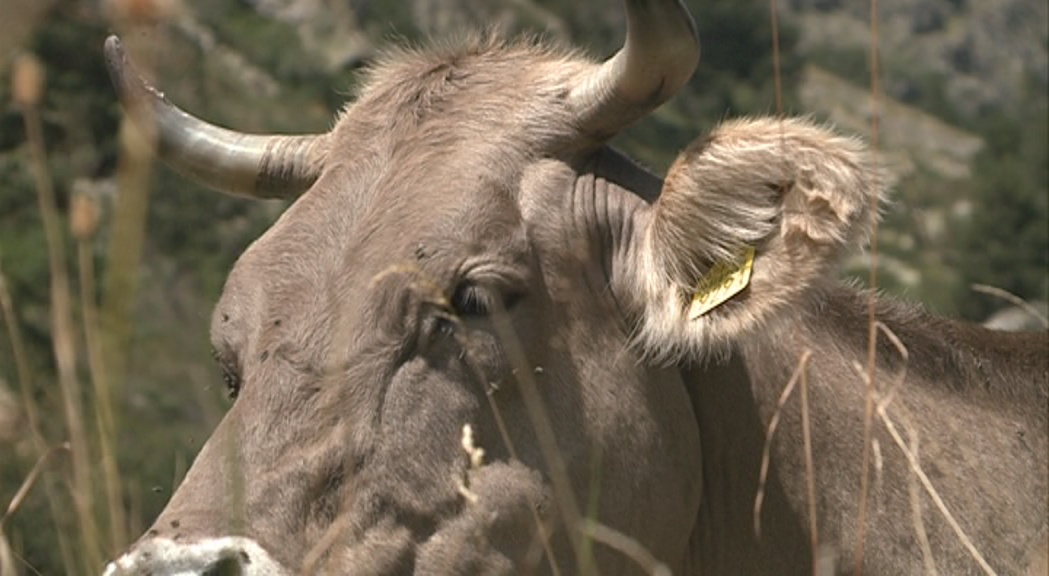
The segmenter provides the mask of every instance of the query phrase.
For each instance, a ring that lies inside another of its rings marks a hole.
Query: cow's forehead
[[[215,313],[216,329],[246,343],[265,336],[268,326],[281,319],[290,330],[300,323],[314,328],[302,346],[320,353],[326,344],[325,331],[315,329],[359,306],[366,307],[375,279],[393,270],[411,268],[420,271],[436,288],[449,293],[476,268],[483,268],[488,276],[501,276],[503,285],[528,276],[530,246],[519,205],[518,190],[523,162],[480,163],[476,150],[449,149],[422,163],[406,149],[386,157],[381,169],[371,162],[349,169],[338,166],[326,171],[314,187],[289,207],[279,220],[244,253],[233,269]],[[221,321],[226,316],[234,317],[231,324]]]
[[[423,50],[398,49],[387,54],[364,77],[358,98],[346,106],[334,129],[329,165],[355,165],[364,157],[385,168],[412,176],[444,166],[452,168],[449,158],[458,158],[455,176],[484,176],[513,169],[522,159],[537,153],[549,154],[569,140],[576,127],[567,97],[576,77],[593,64],[571,51],[552,49],[527,41],[515,42],[475,35],[445,47]]]
[[[429,162],[421,163],[408,151],[385,158],[382,169],[363,165],[352,171],[339,168],[326,172],[316,185],[287,210],[281,218],[245,255],[245,259],[260,258],[287,260],[288,250],[309,259],[315,268],[352,266],[357,269],[403,259],[425,262],[440,261],[453,266],[456,260],[488,252],[494,257],[505,256],[521,248],[518,241],[522,224],[518,193],[524,163],[486,163],[478,160],[477,149],[452,149],[443,153],[430,151]]]
[[[522,175],[539,160],[574,153],[551,145],[575,128],[563,98],[571,76],[589,64],[575,56],[526,42],[510,44],[478,36],[441,50],[416,51],[402,50],[387,55],[370,74],[358,99],[343,113],[336,124],[322,176],[244,256],[238,268],[278,257],[292,267],[296,251],[309,258],[316,270],[349,256],[364,261],[371,254],[379,261],[444,250],[445,256],[465,258],[482,250],[513,251],[513,243],[503,246],[494,240],[515,238],[521,222],[519,191]]]
[[[366,278],[382,274],[387,268],[413,266],[429,274],[442,287],[458,273],[466,262],[480,259],[509,266],[517,264],[529,248],[515,194],[502,185],[471,176],[454,181],[439,175],[444,169],[436,168],[420,178],[399,177],[364,183],[337,173],[321,179],[316,186],[285,211],[281,218],[247,250],[237,262],[227,284],[226,292],[269,293],[270,300],[286,293],[290,299],[339,287],[340,292],[356,291],[367,287]],[[456,159],[449,157],[446,163],[454,165]]]

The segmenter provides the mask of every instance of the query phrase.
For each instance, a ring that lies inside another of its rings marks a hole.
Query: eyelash
[[[465,317],[482,317],[487,315],[491,309],[490,303],[486,297],[477,286],[470,285],[460,285],[456,290],[452,298],[452,305],[458,315]]]
[[[494,304],[491,291],[483,289],[476,285],[470,284],[461,284],[455,291],[452,297],[452,305],[458,315],[467,318],[479,318],[488,316],[491,312]],[[502,309],[508,311],[523,298],[523,294],[515,292],[503,293]]]

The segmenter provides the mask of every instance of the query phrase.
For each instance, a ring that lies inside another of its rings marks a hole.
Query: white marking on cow
[[[154,538],[142,543],[116,561],[108,563],[103,576],[137,576],[141,575],[162,576],[196,576],[223,563],[232,563],[240,568],[239,574],[246,576],[287,576],[290,572],[269,556],[261,546],[253,540],[241,537],[223,537],[181,544],[167,538]]]

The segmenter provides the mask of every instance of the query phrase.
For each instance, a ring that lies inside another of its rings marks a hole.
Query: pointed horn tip
[[[104,42],[104,49],[107,57],[114,56],[119,56],[123,54],[123,46],[119,37],[115,34],[109,34]]]
[[[104,42],[104,55],[108,72],[115,87],[119,90],[124,74],[124,68],[126,67],[127,57],[122,43],[118,36],[114,35],[109,35]]]
[[[616,54],[581,77],[570,96],[579,115],[581,131],[597,141],[604,141],[669,100],[686,85],[695,72],[700,60],[700,45],[698,31],[693,18],[682,0],[623,0],[626,11],[626,38],[622,47]]]
[[[115,35],[109,35],[104,42],[104,56],[111,83],[119,99],[125,108],[137,105],[151,105],[155,106],[167,104],[165,96],[151,85],[138,71],[134,63],[128,55],[120,38]]]

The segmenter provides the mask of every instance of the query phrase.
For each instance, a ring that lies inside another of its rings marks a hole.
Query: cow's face
[[[161,516],[130,552],[109,567],[109,574],[239,573],[518,573],[538,569],[582,574],[595,563],[603,574],[636,573],[612,548],[591,545],[590,536],[643,549],[678,572],[692,570],[701,474],[697,424],[678,371],[666,363],[767,322],[825,276],[832,255],[865,224],[874,188],[861,148],[802,122],[753,121],[728,125],[682,155],[664,184],[602,144],[611,134],[667,98],[686,81],[698,56],[691,21],[678,1],[626,1],[631,33],[623,50],[601,66],[557,50],[477,38],[455,48],[391,54],[375,68],[360,97],[323,137],[249,137],[208,126],[170,106],[128,72],[115,39],[107,48],[118,89],[133,109],[147,108],[156,118],[161,153],[183,171],[229,191],[271,194],[307,190],[237,262],[214,313],[211,338],[237,399]],[[750,284],[720,307],[690,316],[689,300],[712,267],[735,260],[744,245],[754,253]]]
[[[457,124],[428,125],[426,117],[401,127],[405,111],[367,95],[341,120],[331,154],[339,155],[342,145],[361,148],[362,164],[334,165],[237,263],[214,313],[213,344],[238,393],[234,406],[155,529],[172,539],[228,534],[240,513],[246,533],[286,566],[297,568],[313,560],[345,567],[364,560],[388,567],[410,565],[419,554],[456,554],[455,548],[422,550],[442,530],[476,506],[504,515],[494,525],[513,525],[512,548],[499,551],[508,558],[523,559],[538,527],[533,517],[556,525],[557,488],[576,501],[574,515],[582,514],[589,500],[600,504],[589,513],[623,530],[628,527],[661,553],[683,548],[698,499],[698,443],[685,392],[670,373],[643,367],[629,348],[629,327],[608,288],[607,250],[583,222],[597,212],[570,207],[595,193],[568,161],[542,157],[526,130],[496,118],[475,121],[465,108]],[[473,471],[461,439],[468,424],[485,455],[481,470]],[[556,487],[548,458],[560,458],[570,486]],[[484,108],[486,93],[444,94],[454,106],[459,98]],[[385,125],[397,135],[377,137],[370,124]],[[530,392],[540,400],[533,414],[522,397]],[[545,455],[537,425],[554,441]],[[484,491],[489,502],[472,503],[470,491]],[[375,560],[374,541],[390,548]],[[499,154],[513,144],[517,154]]]
[[[598,149],[577,127],[566,95],[573,80],[592,65],[531,47],[478,40],[446,53],[403,53],[377,68],[363,95],[342,116],[328,138],[319,178],[243,256],[231,273],[212,319],[212,342],[236,399],[160,518],[124,561],[128,569],[171,570],[182,561],[197,571],[228,564],[253,573],[314,571],[400,573],[419,565],[438,573],[469,573],[482,566],[570,566],[589,561],[582,521],[588,517],[634,538],[662,559],[680,561],[686,548],[699,499],[699,440],[687,396],[675,371],[644,365],[631,345],[632,322],[615,297],[611,273],[627,247],[615,239],[625,220],[646,204],[626,186],[652,197],[660,183],[611,151]]]

